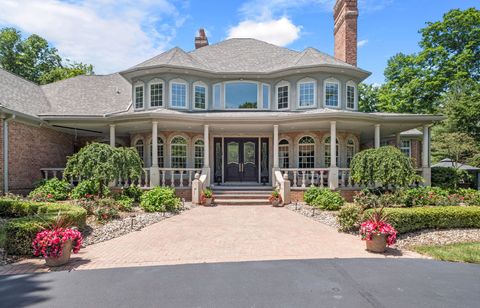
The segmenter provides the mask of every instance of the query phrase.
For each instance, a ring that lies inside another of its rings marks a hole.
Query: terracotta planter
[[[279,199],[275,200],[272,201],[272,206],[276,207],[280,207],[281,205],[281,203]]]
[[[207,206],[211,206],[213,201],[213,198],[205,198],[205,200],[204,205]]]
[[[51,257],[45,258],[46,265],[50,267],[56,267],[61,266],[68,263],[69,261],[72,249],[72,242],[73,241],[69,240],[64,243],[64,244],[61,256],[56,258]]]
[[[373,252],[380,253],[385,252],[387,245],[386,237],[385,233],[380,235],[374,235],[372,236],[372,240],[367,240],[366,243],[367,250]]]

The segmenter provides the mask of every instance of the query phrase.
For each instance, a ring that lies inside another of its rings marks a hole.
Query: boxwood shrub
[[[309,204],[317,208],[325,210],[334,211],[339,210],[344,204],[345,200],[341,196],[339,192],[333,191],[329,189],[320,189],[316,197]]]
[[[180,208],[180,200],[175,194],[175,189],[168,187],[156,187],[142,194],[141,198],[141,202],[140,206],[147,212],[178,212]]]
[[[5,249],[7,253],[17,255],[32,255],[32,249],[31,243],[37,232],[53,223],[59,213],[65,222],[71,225],[81,228],[85,227],[87,214],[85,209],[77,206],[66,204],[45,203],[26,201],[4,199],[0,199],[0,216],[9,217],[17,217],[10,220],[4,225],[5,239]]]
[[[426,229],[442,229],[465,228],[480,228],[480,207],[472,206],[467,207],[459,206],[445,206],[443,207],[425,207],[403,208],[385,208],[383,212],[388,213],[389,221],[399,233],[406,233]],[[361,221],[365,221],[369,214],[372,210],[370,209],[365,211]]]

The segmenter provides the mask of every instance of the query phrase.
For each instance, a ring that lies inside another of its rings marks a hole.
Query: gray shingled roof
[[[31,116],[35,116],[50,109],[49,103],[41,89],[38,85],[13,74],[2,69],[0,69],[0,105],[10,110]]]
[[[128,71],[145,68],[167,65],[201,69],[219,73],[265,73],[294,68],[319,65],[333,65],[356,69],[356,67],[334,58],[313,48],[308,48],[301,52],[296,51],[281,47],[258,40],[249,38],[233,38],[211,45],[194,50],[188,53],[177,47],[150,59],[127,70]]]
[[[107,75],[101,75],[79,76],[42,86],[41,88],[50,102],[51,108],[49,111],[40,113],[42,115],[101,115],[114,112],[127,110],[131,102],[131,85],[119,73]]]
[[[480,168],[479,168],[472,166],[455,162],[451,159],[449,158],[445,158],[438,163],[431,166],[432,167],[438,167],[449,168],[454,167],[462,170],[473,171],[480,171]]]

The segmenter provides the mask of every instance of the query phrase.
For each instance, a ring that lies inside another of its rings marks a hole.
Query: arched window
[[[164,143],[162,138],[158,137],[157,142],[158,160],[158,164],[159,168],[163,168],[164,166]],[[153,157],[152,144],[152,142],[151,141],[149,145],[150,157]]]
[[[347,139],[346,146],[346,156],[347,168],[350,168],[350,165],[354,155],[355,155],[355,144],[354,140],[350,139]]]
[[[288,140],[284,139],[282,139],[279,143],[279,167],[282,168],[289,168],[289,144]]]
[[[299,140],[298,151],[298,167],[301,168],[314,168],[315,162],[315,142],[313,138],[309,136],[304,136]]]
[[[326,138],[324,142],[324,146],[325,152],[324,151],[325,161],[325,167],[330,167],[331,163],[331,154],[330,150],[331,140],[330,136]],[[337,138],[336,141],[336,158],[335,156],[336,162],[336,166],[340,165],[339,164],[338,160],[339,148],[339,143]]]
[[[187,166],[187,143],[186,139],[180,136],[177,136],[172,139],[171,144],[171,167],[174,168],[186,168]]]
[[[199,169],[203,167],[204,163],[204,141],[200,139],[196,141],[194,145],[194,164],[195,168]]]
[[[139,139],[135,144],[135,148],[137,151],[140,157],[143,161],[145,160],[144,153],[144,144],[143,140]]]

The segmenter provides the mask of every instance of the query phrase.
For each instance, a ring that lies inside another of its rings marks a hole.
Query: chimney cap
[[[198,36],[195,37],[195,49],[197,49],[209,45],[207,36],[206,35],[204,28],[200,28],[198,31]]]

